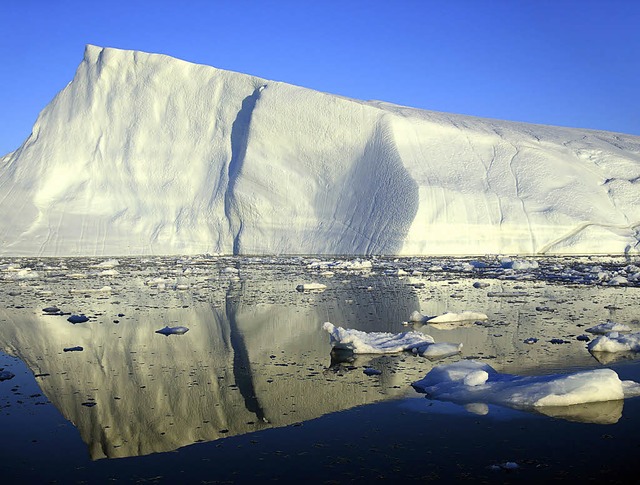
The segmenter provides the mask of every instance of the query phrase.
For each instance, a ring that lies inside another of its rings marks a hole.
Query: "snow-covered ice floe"
[[[610,369],[599,369],[583,371],[567,374],[559,374],[536,376],[519,376],[499,373],[487,364],[471,360],[463,360],[458,362],[433,368],[424,378],[411,384],[417,391],[427,394],[428,398],[462,404],[481,403],[501,405],[524,410],[548,407],[565,406],[588,403],[617,400],[640,395],[640,384],[633,381],[621,381],[616,372]]]
[[[433,343],[414,348],[412,351],[417,354],[430,359],[438,359],[458,354],[462,351],[463,343],[454,343],[442,342],[440,343]]]
[[[460,313],[447,312],[441,315],[426,319],[426,323],[446,323],[461,322],[470,321],[487,320],[488,316],[484,313],[469,311],[464,311]]]
[[[626,325],[610,321],[600,324],[594,326],[586,329],[586,331],[591,333],[598,334],[606,334],[610,332],[628,332],[632,329]]]
[[[441,315],[430,317],[421,313],[418,311],[414,311],[409,317],[409,322],[414,323],[444,323],[467,322],[482,320],[487,320],[488,316],[484,313],[469,311],[464,311],[460,313],[448,312]]]
[[[434,343],[434,339],[430,336],[417,331],[413,331],[396,334],[384,332],[365,332],[353,329],[345,329],[341,327],[337,327],[328,321],[323,324],[323,329],[329,333],[332,347],[338,349],[350,350],[355,353],[366,354],[373,354],[396,353],[426,346]]]
[[[612,332],[602,335],[596,338],[588,344],[588,350],[592,352],[640,352],[640,333],[622,334],[618,332]]]
[[[462,343],[436,343],[431,336],[415,331],[396,334],[383,332],[366,332],[334,326],[329,322],[325,322],[323,328],[330,334],[331,344],[334,349],[343,350],[349,350],[355,353],[365,354],[395,353],[409,350],[418,355],[431,359],[437,359],[442,358],[460,353],[462,349]]]

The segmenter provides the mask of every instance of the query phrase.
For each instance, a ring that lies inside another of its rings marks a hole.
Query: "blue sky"
[[[163,53],[186,60],[361,99],[376,99],[427,109],[510,120],[608,130],[640,135],[640,2],[633,0],[459,0],[273,1],[263,0],[191,1],[99,0],[18,0],[0,2],[0,155],[16,149],[27,137],[38,114],[72,78],[87,44]]]

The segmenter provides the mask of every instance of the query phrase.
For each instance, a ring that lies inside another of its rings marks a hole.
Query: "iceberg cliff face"
[[[153,54],[89,46],[73,80],[40,114],[32,133],[20,148],[0,160],[0,255],[115,255],[225,253],[246,254],[421,254],[548,253],[637,253],[640,247],[640,136],[507,122],[425,111],[378,102],[363,102]]]

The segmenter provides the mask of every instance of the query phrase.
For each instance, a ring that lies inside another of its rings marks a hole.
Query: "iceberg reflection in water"
[[[38,277],[26,279],[2,278],[0,321],[0,349],[21,358],[35,374],[46,374],[37,381],[45,395],[78,430],[93,459],[122,457],[168,451],[191,444],[307,421],[326,414],[388,399],[416,395],[409,384],[423,377],[435,365],[430,360],[410,353],[379,356],[332,356],[330,340],[321,325],[326,321],[368,332],[406,332],[402,324],[415,310],[430,315],[471,310],[485,313],[489,320],[442,327],[417,321],[413,330],[433,336],[436,342],[463,342],[462,356],[447,357],[446,363],[469,357],[484,359],[501,372],[531,374],[573,368],[592,368],[600,365],[579,341],[557,346],[547,344],[549,338],[577,333],[575,327],[613,316],[628,324],[637,295],[624,288],[609,289],[617,300],[629,303],[616,310],[606,310],[607,296],[594,287],[569,288],[545,282],[490,279],[492,291],[507,294],[526,288],[526,295],[512,298],[493,297],[460,272],[425,272],[415,277],[392,276],[383,260],[363,270],[337,269],[325,277],[302,258],[280,259],[236,258],[121,260],[115,276],[102,274],[98,260],[21,260],[21,265],[37,268]],[[573,407],[547,408],[539,412],[567,419],[614,422],[620,417],[622,402]],[[321,293],[298,292],[295,287],[315,280],[328,287]],[[160,328],[188,327],[187,333],[169,337],[155,333]],[[85,314],[90,320],[77,326],[66,320],[71,314]],[[541,342],[529,346],[522,341],[533,335]],[[535,311],[541,306],[554,306],[554,313]],[[82,346],[82,352],[64,352]]]

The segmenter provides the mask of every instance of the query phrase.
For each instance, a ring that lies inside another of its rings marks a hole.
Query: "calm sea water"
[[[549,479],[626,479],[639,445],[640,399],[545,411],[547,416],[491,406],[468,408],[427,399],[413,390],[410,383],[423,377],[433,366],[463,358],[481,359],[501,372],[534,375],[608,366],[625,378],[640,381],[640,366],[635,355],[591,355],[577,338],[586,328],[610,319],[639,330],[639,287],[597,285],[593,274],[621,271],[633,261],[591,258],[540,259],[538,268],[516,271],[502,269],[492,258],[482,264],[464,259],[374,259],[371,269],[353,271],[333,262],[322,265],[314,258],[200,258],[102,259],[2,260],[0,287],[0,368],[16,376],[0,383],[0,476],[15,480],[73,482],[149,481],[184,482],[249,482],[257,479],[344,483],[383,480],[537,482]],[[422,331],[441,341],[463,343],[463,354],[434,362],[411,354],[335,357],[322,322],[365,331]],[[402,325],[416,309],[427,315],[468,310],[486,313],[489,321],[450,325]],[[323,292],[299,292],[296,286],[313,281],[327,286]],[[166,326],[186,326],[187,334],[165,336],[155,332]],[[86,323],[71,324],[67,319],[72,314],[90,317]],[[379,376],[364,375],[365,366],[383,371]],[[533,346],[522,342],[531,336],[539,339]],[[517,462],[518,468],[500,467],[508,462]]]

